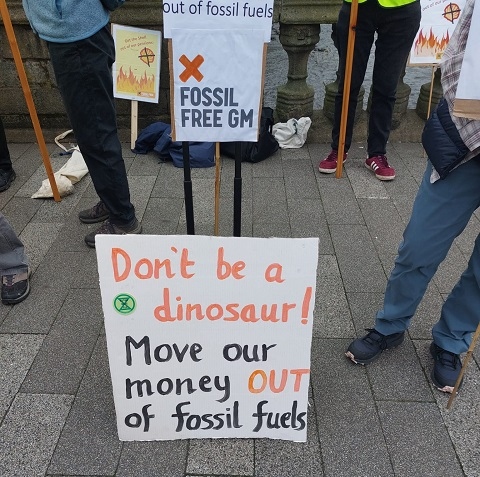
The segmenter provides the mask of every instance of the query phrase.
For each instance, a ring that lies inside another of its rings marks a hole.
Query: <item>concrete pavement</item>
[[[329,151],[329,145],[315,142],[296,150],[282,150],[260,164],[243,164],[242,236],[320,237],[317,291],[313,334],[311,390],[307,444],[262,439],[147,442],[122,442],[117,439],[115,416],[107,356],[95,252],[84,244],[84,235],[98,225],[87,226],[78,222],[77,211],[95,204],[97,198],[88,175],[75,185],[75,193],[58,202],[30,199],[46,176],[36,144],[9,144],[18,179],[0,197],[0,206],[25,244],[32,266],[32,292],[26,301],[12,307],[0,306],[0,477],[62,476],[173,477],[379,477],[480,476],[480,353],[478,349],[451,410],[446,409],[448,397],[433,388],[428,378],[433,363],[428,353],[431,327],[438,317],[441,304],[465,268],[480,226],[478,212],[454,245],[428,289],[403,346],[387,352],[368,367],[355,366],[342,355],[350,340],[372,325],[426,163],[420,143],[391,142],[387,150],[390,162],[398,172],[393,182],[380,182],[363,166],[365,150],[359,142],[350,151],[343,178],[317,173],[318,160]],[[182,171],[169,163],[160,163],[154,154],[134,156],[126,143],[124,149],[133,200],[145,234],[186,234]],[[192,169],[196,234],[214,234],[213,194],[215,169]],[[220,234],[230,236],[233,229],[233,159],[222,158],[220,213]],[[49,145],[54,171],[67,160],[56,145]]]

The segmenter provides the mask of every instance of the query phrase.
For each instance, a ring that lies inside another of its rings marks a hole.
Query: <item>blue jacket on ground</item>
[[[33,30],[37,33],[39,37],[47,41],[57,43],[70,43],[88,38],[96,33],[109,22],[109,11],[123,4],[125,0],[23,0],[23,8]]]

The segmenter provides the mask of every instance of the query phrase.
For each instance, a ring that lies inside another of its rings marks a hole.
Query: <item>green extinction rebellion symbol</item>
[[[126,315],[131,313],[135,310],[136,304],[134,297],[125,293],[117,295],[114,299],[113,305],[116,311],[121,314]]]

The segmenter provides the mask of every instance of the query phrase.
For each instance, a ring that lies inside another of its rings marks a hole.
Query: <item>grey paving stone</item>
[[[464,475],[455,454],[451,439],[446,430],[440,413],[437,406],[433,403],[415,402],[377,402],[378,410],[388,449],[392,459],[395,476],[408,476],[417,477],[421,475],[430,476],[445,475],[462,477]]]
[[[62,223],[46,223],[30,222],[23,230],[19,237],[25,248],[31,270],[35,271],[45,256],[53,242],[55,241],[63,225]]]
[[[151,198],[148,203],[144,213],[142,224],[144,234],[155,234],[164,235],[175,234],[178,224],[183,205],[183,201],[178,198]]]
[[[254,443],[252,439],[196,439],[190,441],[187,463],[187,473],[214,474],[220,474],[244,476],[253,476],[254,468]]]
[[[315,420],[314,403],[310,399],[307,428],[307,442],[294,442],[269,439],[255,439],[255,477],[282,477],[286,476],[305,477],[322,477],[324,474],[317,428]]]
[[[333,242],[344,286],[347,292],[372,292],[384,289],[386,282],[386,277],[384,271],[377,254],[372,244],[368,231],[365,226],[357,225],[331,225],[330,228]]]
[[[162,169],[167,166],[160,160],[158,153],[152,151],[144,155],[142,154],[136,154],[130,167],[128,173],[129,176],[157,176],[162,173]]]
[[[374,199],[362,199],[358,201],[374,246],[380,256],[395,256],[397,253],[398,245],[401,240],[404,229],[404,225],[394,205],[390,200]]]
[[[353,336],[353,326],[344,288],[340,275],[337,262],[334,256],[320,255],[318,260],[317,275],[317,283],[315,301],[313,332],[314,338],[330,338],[349,337]]]
[[[324,178],[325,174],[317,174],[317,180],[319,184],[320,195],[323,202],[328,224],[364,224],[364,219],[354,197],[354,193],[349,182],[346,178],[337,179],[331,174]]]
[[[92,294],[91,290],[81,290],[77,289],[70,291],[60,311],[56,320],[37,355],[22,385],[22,392],[35,393],[46,393],[75,394],[81,381],[98,337],[103,321],[100,297]]]
[[[435,389],[432,384],[433,394],[454,447],[457,457],[452,456],[452,461],[459,459],[466,477],[480,477],[480,439],[479,426],[480,404],[480,369],[477,362],[472,359],[466,369],[462,386],[449,409],[446,408],[450,396]],[[429,352],[430,340],[428,341],[414,341],[418,352],[428,377],[434,364]],[[425,426],[429,425],[425,421]],[[453,466],[453,462],[449,464]]]
[[[42,343],[44,336],[36,335],[2,334],[0,336],[0,363],[2,363],[0,370],[0,381],[2,384],[0,387],[0,423],[1,423],[9,407],[11,402],[18,391],[22,382]]]
[[[35,215],[42,204],[42,201],[34,201],[29,198],[17,197],[13,197],[6,205],[2,206],[2,212],[17,233],[18,235],[24,229]],[[0,196],[3,196],[3,192]]]
[[[116,477],[161,477],[162,475],[170,477],[183,477],[185,474],[185,465],[187,457],[188,441],[163,441],[159,442],[124,442],[116,473]]]
[[[64,288],[52,288],[40,285],[34,274],[30,280],[31,290],[29,298],[11,308],[11,311],[0,326],[0,333],[48,334],[49,331],[68,293],[68,289]]]
[[[330,232],[325,215],[322,202],[318,199],[288,199],[287,203],[292,233],[293,237],[319,237],[319,254],[333,254],[333,245],[331,239]]]
[[[359,199],[381,199],[385,200],[389,198],[384,182],[378,181],[372,181],[372,172],[367,169],[366,167],[360,168],[357,164],[353,165],[346,163],[345,168],[356,198]]]
[[[129,185],[130,191],[131,201],[135,208],[135,214],[138,220],[142,221],[145,210],[146,209],[151,190],[152,190],[156,180],[156,176],[150,175],[151,176],[143,175],[138,176],[129,176]]]
[[[315,199],[320,198],[320,196],[317,182],[313,174],[309,175],[295,175],[292,177],[285,177],[285,185],[287,198],[300,199]]]
[[[312,345],[312,377],[311,382],[317,417],[317,423],[324,467],[324,475],[328,477],[353,476],[363,477],[367,476],[384,477],[394,475],[374,400],[365,370],[361,367],[355,366],[345,358],[344,352],[349,340],[323,339],[314,339]]]
[[[114,475],[118,465],[122,446],[117,434],[115,414],[105,339],[101,337],[98,342],[77,393],[76,398],[63,428],[48,469],[48,474],[75,475],[101,475],[110,476]]]
[[[43,395],[17,394],[15,399],[0,429],[0,476],[5,477],[43,477],[44,475],[73,400],[73,396],[61,395]]]

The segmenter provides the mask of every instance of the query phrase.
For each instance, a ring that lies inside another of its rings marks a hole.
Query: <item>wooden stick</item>
[[[134,149],[136,140],[138,135],[138,101],[132,99],[131,104],[131,149]]]
[[[50,161],[49,155],[40,125],[29,85],[23,64],[8,10],[5,0],[0,0],[0,11],[3,21],[5,29],[10,45],[12,53],[25,98],[40,150],[43,162],[52,191],[53,195],[55,201],[60,202],[61,200]]]
[[[342,178],[343,162],[343,158],[345,150],[345,142],[348,113],[348,105],[350,97],[351,78],[352,72],[354,51],[355,39],[355,32],[358,13],[358,0],[352,0],[351,7],[348,37],[344,81],[342,104],[341,118],[339,135],[338,154],[336,173],[336,178]]]
[[[220,143],[216,141],[215,150],[215,187],[214,212],[215,216],[214,227],[214,235],[218,237],[219,229],[219,206],[220,184]]]
[[[453,390],[447,404],[447,409],[451,409],[450,408],[457,393],[458,388],[462,380],[468,364],[470,360],[474,350],[477,342],[480,336],[480,323],[475,332],[468,350],[464,360],[462,366],[460,373],[457,379]]]

